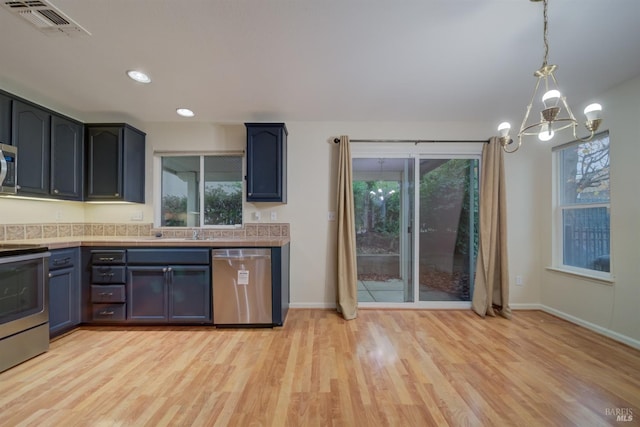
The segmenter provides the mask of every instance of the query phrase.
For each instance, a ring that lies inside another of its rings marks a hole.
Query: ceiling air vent
[[[16,15],[21,17],[42,32],[48,35],[65,35],[72,36],[91,35],[88,31],[74,21],[46,0],[1,0],[1,5]]]

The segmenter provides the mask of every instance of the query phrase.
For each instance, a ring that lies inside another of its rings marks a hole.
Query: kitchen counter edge
[[[191,239],[169,238],[141,237],[120,237],[79,236],[75,237],[42,239],[14,240],[4,241],[8,243],[34,244],[46,246],[51,250],[58,249],[87,246],[98,247],[110,247],[114,246],[125,247],[203,247],[208,248],[231,247],[280,247],[284,246],[290,242],[289,237],[222,238],[195,240]]]

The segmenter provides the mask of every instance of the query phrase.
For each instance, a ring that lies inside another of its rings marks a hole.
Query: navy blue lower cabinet
[[[49,263],[50,270],[49,277],[49,326],[50,336],[53,337],[74,329],[80,322],[80,283],[78,271],[78,249],[65,249],[63,250],[53,250]]]
[[[129,249],[127,271],[127,323],[186,323],[211,324],[211,276],[209,262],[209,251],[201,249]],[[186,263],[191,262],[196,265],[161,264],[169,260],[181,260]]]

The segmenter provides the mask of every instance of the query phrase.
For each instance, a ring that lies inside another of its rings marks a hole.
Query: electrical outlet
[[[515,279],[515,284],[518,286],[523,286],[523,281],[522,276],[518,275],[517,275]]]
[[[134,212],[131,217],[131,220],[136,221],[142,221],[144,217],[143,213],[144,212],[140,210]]]
[[[261,217],[261,213],[258,211],[257,211],[253,213],[254,220],[259,221],[260,221]]]
[[[276,221],[277,219],[277,212],[275,211],[271,211],[270,215],[271,221]]]
[[[329,211],[327,217],[328,221],[335,221],[336,219],[336,212],[334,211]]]

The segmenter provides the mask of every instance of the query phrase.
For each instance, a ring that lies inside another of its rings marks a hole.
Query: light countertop
[[[236,238],[224,237],[208,239],[170,238],[161,238],[150,236],[129,237],[125,236],[108,237],[104,236],[71,236],[67,237],[49,238],[21,240],[8,240],[3,242],[10,244],[36,244],[46,246],[50,249],[57,249],[86,246],[103,247],[111,246],[126,247],[214,247],[279,247],[284,246],[290,241],[289,237],[252,237]]]

